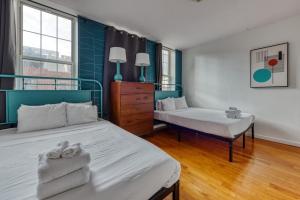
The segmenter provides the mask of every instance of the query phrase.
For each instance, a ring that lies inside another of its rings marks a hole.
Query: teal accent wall
[[[102,83],[103,81],[104,57],[105,49],[105,28],[106,26],[98,22],[81,17],[78,17],[78,62],[79,66],[78,71],[79,78],[93,79],[97,80]]]
[[[146,67],[146,81],[148,82],[152,82],[152,83],[156,82],[155,70],[156,66],[156,43],[152,41],[148,40],[147,41],[146,47],[146,51],[149,55],[150,61],[150,66]]]
[[[93,79],[98,81],[103,84],[104,57],[105,51],[105,31],[106,25],[100,23],[80,16],[78,19],[78,78]],[[96,86],[90,83],[82,83],[82,89],[94,89]],[[100,108],[99,94],[95,93],[94,95],[96,100],[95,104]]]
[[[79,78],[95,79],[103,83],[104,56],[105,52],[105,31],[106,25],[100,23],[83,17],[78,17],[78,61],[79,67],[78,72]],[[147,39],[146,52],[149,53],[150,61],[150,66],[146,67],[146,71],[145,74],[147,82],[156,82],[156,74],[155,70],[156,66],[156,42]],[[180,50],[176,50],[176,84],[182,84],[182,53]],[[90,86],[86,85],[83,85],[83,88],[90,89]]]
[[[182,85],[182,51],[178,50],[175,50],[175,60],[176,58],[175,63],[177,64],[175,64],[176,66],[175,81],[176,84]],[[176,90],[178,90],[181,88],[177,87],[176,86]]]

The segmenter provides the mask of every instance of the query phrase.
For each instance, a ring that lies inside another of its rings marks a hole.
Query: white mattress
[[[54,200],[141,200],[148,199],[163,187],[169,187],[175,183],[179,178],[180,174],[180,166],[178,162],[155,146],[148,142],[131,134],[107,121],[101,121],[99,122],[73,126],[50,130],[27,133],[17,134],[15,129],[8,129],[0,132],[0,200],[36,200],[38,154],[52,147],[58,142],[64,140],[68,140],[72,143],[81,142],[85,150],[91,153],[91,159],[90,168],[92,172],[90,184],[62,193],[49,199]]]
[[[197,108],[189,108],[173,111],[155,111],[154,116],[155,119],[177,125],[187,128],[224,137],[229,138],[234,138],[234,136],[241,133],[247,129],[254,121],[254,116],[250,114],[246,113],[242,113],[242,117],[239,119],[231,119],[227,118],[224,111],[211,109]]]

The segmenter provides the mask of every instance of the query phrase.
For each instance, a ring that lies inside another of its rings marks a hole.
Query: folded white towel
[[[228,118],[237,119],[241,117],[241,110],[226,110],[225,113],[226,113],[226,117]]]
[[[53,149],[48,152],[47,152],[46,156],[47,154],[47,158],[52,159],[56,159],[60,158],[64,149],[68,147],[69,142],[68,141],[64,141],[59,143],[58,143],[56,147],[56,148]]]
[[[229,107],[229,110],[238,110],[238,108],[236,107]]]
[[[61,153],[62,158],[71,158],[75,156],[81,152],[81,144],[79,143],[75,144],[74,144],[70,146],[69,146],[63,150],[62,155]]]
[[[44,154],[40,154],[39,157],[39,163],[38,172],[39,182],[42,183],[48,182],[52,180],[60,177],[79,169],[87,165],[90,161],[90,154],[82,150],[78,155],[71,158],[51,159],[47,159],[46,155]]]
[[[61,177],[46,183],[42,183],[38,184],[37,191],[37,195],[38,199],[44,199],[58,194],[77,187],[81,186],[89,182],[90,176],[90,171],[88,167],[85,167],[80,169]]]

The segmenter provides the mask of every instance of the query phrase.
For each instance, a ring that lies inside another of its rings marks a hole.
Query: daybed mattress
[[[178,162],[155,146],[148,142],[131,134],[107,121],[102,121],[88,124],[71,126],[62,128],[28,133],[17,134],[15,129],[8,129],[0,132],[0,200],[36,200],[36,189],[38,181],[37,173],[38,159],[38,154],[46,150],[51,148],[60,141],[67,140],[73,143],[80,142],[85,150],[91,153],[91,159],[90,168],[92,173],[91,180],[88,184],[60,194],[49,199],[54,200],[145,200],[149,198],[163,187],[168,188],[178,180],[180,175],[180,166]]]
[[[242,113],[241,119],[233,119],[227,118],[224,111],[212,109],[196,108],[188,108],[186,109],[182,109],[174,111],[155,111],[154,116],[155,119],[184,127],[206,133],[228,138],[234,138],[234,136],[241,133],[247,129],[254,121],[254,116],[250,114],[246,113]]]

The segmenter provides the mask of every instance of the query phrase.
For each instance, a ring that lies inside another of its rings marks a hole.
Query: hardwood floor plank
[[[217,140],[189,132],[182,133],[182,142],[176,141],[176,133],[170,130],[164,130],[146,139],[156,145],[168,153],[180,162],[182,167],[180,194],[181,200],[229,200],[233,199],[242,200],[300,200],[300,148],[257,139],[253,140],[249,137],[246,138],[246,149],[242,148],[242,139],[234,143],[234,163],[228,162],[228,148],[227,144]],[[171,196],[166,199],[171,200]]]

